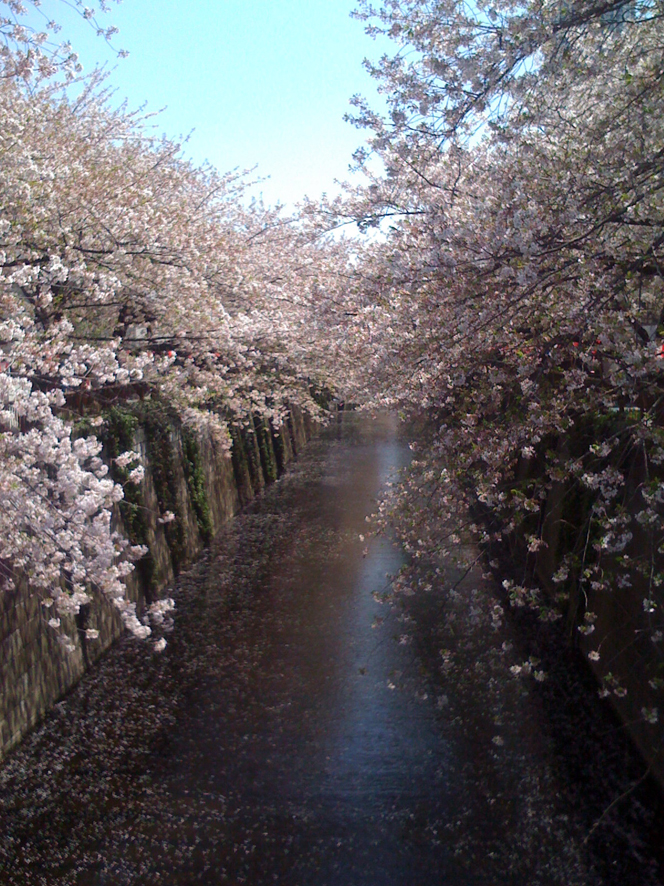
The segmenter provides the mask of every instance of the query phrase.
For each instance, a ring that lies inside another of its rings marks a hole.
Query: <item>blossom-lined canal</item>
[[[405,462],[407,450],[396,434],[394,420],[351,422],[337,439],[327,443],[317,470],[303,464],[302,485],[287,479],[288,527],[275,549],[267,576],[224,626],[219,642],[229,653],[224,665],[207,683],[198,707],[174,748],[175,766],[169,788],[174,796],[222,803],[230,838],[210,868],[228,876],[229,881],[329,884],[437,882],[451,864],[436,835],[451,813],[450,748],[437,729],[431,707],[395,687],[400,675],[411,666],[412,651],[395,643],[388,628],[375,624],[383,609],[371,595],[381,593],[402,564],[402,555],[387,539],[367,541],[367,518],[375,508],[378,493]]]
[[[408,461],[408,448],[393,417],[372,418],[351,414],[321,435],[288,474],[234,521],[198,566],[183,579],[178,598],[178,618],[166,652],[156,658],[133,640],[119,645],[9,761],[2,774],[3,884],[234,884],[302,886],[439,886],[657,884],[657,863],[648,849],[648,816],[620,823],[621,838],[599,828],[586,844],[591,825],[612,794],[579,800],[573,748],[561,748],[535,684],[514,673],[518,645],[479,566],[465,575],[441,571],[438,584],[392,608],[380,600],[405,559],[389,538],[370,538],[366,521],[385,487]]]

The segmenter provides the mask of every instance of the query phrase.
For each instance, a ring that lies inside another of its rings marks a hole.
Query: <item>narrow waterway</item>
[[[370,537],[367,522],[381,492],[408,460],[409,451],[393,417],[347,416],[318,439],[284,478],[234,521],[197,568],[184,578],[178,599],[178,620],[164,656],[151,656],[131,641],[120,645],[13,756],[1,776],[3,847],[0,857],[0,882],[10,884],[76,884],[80,886],[231,884],[302,886],[610,886],[658,884],[657,864],[648,847],[650,819],[614,821],[611,839],[585,841],[604,801],[580,805],[569,785],[572,770],[552,733],[536,685],[509,671],[520,659],[509,627],[479,567],[467,573],[441,572],[439,582],[393,608],[380,601],[405,556],[388,538]],[[612,839],[618,822],[623,837]]]

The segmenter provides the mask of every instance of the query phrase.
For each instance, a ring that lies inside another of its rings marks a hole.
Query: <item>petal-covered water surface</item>
[[[479,566],[465,573],[450,568],[427,590],[391,607],[381,600],[406,559],[389,537],[371,537],[367,522],[382,490],[408,461],[408,448],[395,419],[350,414],[323,434],[281,480],[234,521],[197,566],[180,580],[176,627],[163,654],[155,656],[134,640],[119,644],[8,761],[1,774],[3,847],[0,856],[1,882],[11,884],[234,884],[302,886],[531,886],[658,883],[657,862],[647,844],[653,815],[620,809],[586,841],[593,823],[614,795],[579,798],[578,784],[593,783],[596,774],[577,775],[573,749],[562,748],[536,681],[519,674],[518,642]]]

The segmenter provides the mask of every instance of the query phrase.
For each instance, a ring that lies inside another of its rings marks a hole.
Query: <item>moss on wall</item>
[[[276,462],[276,468],[278,473],[282,472],[289,460],[288,455],[289,448],[287,438],[288,428],[285,423],[278,432],[271,427],[271,440]]]
[[[205,543],[209,542],[211,535],[211,523],[209,503],[207,497],[205,471],[202,463],[201,450],[198,441],[191,430],[183,427],[182,432],[183,456],[183,464],[186,480],[200,535]]]
[[[148,524],[142,491],[139,486],[129,481],[129,469],[119,467],[114,460],[124,452],[136,449],[136,436],[139,425],[138,417],[126,407],[113,407],[104,413],[105,422],[101,435],[105,454],[109,464],[109,473],[114,481],[122,484],[125,496],[119,504],[119,511],[124,532],[133,544],[149,546]],[[135,565],[140,583],[149,593],[158,580],[153,557],[149,554],[140,559]]]
[[[254,422],[255,434],[259,452],[263,475],[267,484],[275,481],[279,474],[279,467],[273,444],[272,435],[269,426],[265,420],[255,417]]]
[[[129,481],[129,469],[118,466],[115,460],[120,454],[136,448],[136,436],[139,426],[139,419],[130,406],[114,406],[104,412],[104,424],[100,436],[103,446],[103,451],[109,465],[109,473],[112,479],[123,486],[124,498],[119,504],[119,511],[124,530],[132,544],[149,546],[148,526],[142,492],[139,486]],[[140,582],[146,588],[152,588],[157,580],[153,558],[149,554],[135,564]]]
[[[239,428],[231,425],[230,430],[232,441],[232,450],[231,455],[235,479],[239,500],[242,505],[246,504],[251,498],[253,494],[253,485],[252,474],[249,455],[245,440],[245,436],[241,433]]]
[[[174,409],[158,400],[146,400],[140,404],[140,423],[144,430],[151,474],[162,514],[169,511],[175,514],[176,520],[165,525],[165,533],[175,572],[186,561],[184,523],[185,516],[179,504],[174,458],[175,454],[173,443],[174,431],[180,431],[181,427],[179,419]]]

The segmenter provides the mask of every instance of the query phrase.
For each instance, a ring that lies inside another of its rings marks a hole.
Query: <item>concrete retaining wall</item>
[[[155,600],[172,583],[179,569],[198,555],[210,537],[214,536],[233,515],[281,473],[315,430],[311,421],[294,407],[286,424],[277,431],[261,420],[253,420],[248,428],[234,430],[235,445],[230,459],[212,435],[190,435],[173,414],[158,404],[130,403],[114,411],[114,418],[122,418],[123,439],[115,442],[120,452],[131,447],[141,452],[146,477],[133,504],[126,501],[116,518],[119,528],[136,543],[145,543],[150,551],[128,580],[128,598],[136,602],[140,611],[145,601]],[[62,630],[55,630],[47,624],[54,611],[43,606],[43,595],[34,589],[23,578],[0,601],[0,758],[8,752],[82,676],[86,670],[124,631],[118,613],[110,603],[98,597],[76,617],[61,618]],[[177,522],[164,526],[158,519],[168,509],[177,514]],[[87,627],[99,630],[99,639],[89,641],[84,634]],[[106,458],[112,458],[114,441],[108,436],[105,443]]]

